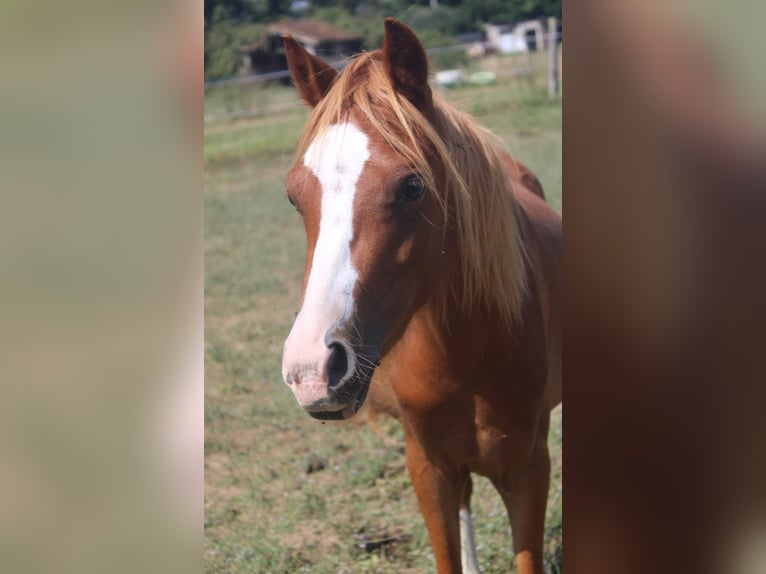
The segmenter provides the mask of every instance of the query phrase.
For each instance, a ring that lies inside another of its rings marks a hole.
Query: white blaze
[[[309,146],[303,158],[304,164],[318,179],[322,192],[320,225],[303,305],[296,321],[302,328],[314,331],[314,335],[323,336],[331,327],[343,325],[353,314],[353,291],[358,275],[352,264],[350,244],[353,233],[353,207],[357,184],[369,155],[368,137],[352,123],[334,124],[323,134],[315,138]]]

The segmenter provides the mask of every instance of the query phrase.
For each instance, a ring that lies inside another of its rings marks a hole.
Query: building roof
[[[290,34],[298,41],[303,43],[316,44],[323,41],[362,41],[362,36],[348,30],[336,26],[328,22],[320,20],[299,20],[297,21],[290,21],[278,22],[269,26],[269,32],[273,34]]]

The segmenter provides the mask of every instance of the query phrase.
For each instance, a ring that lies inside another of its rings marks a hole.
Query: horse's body
[[[477,571],[469,507],[471,471],[488,477],[502,496],[510,517],[518,570],[521,574],[542,573],[542,546],[550,464],[547,443],[550,409],[561,400],[559,303],[561,284],[561,218],[542,200],[542,189],[534,176],[461,115],[429,92],[423,48],[407,27],[387,19],[385,49],[358,58],[341,76],[286,37],[287,58],[302,97],[317,108],[301,145],[302,158],[288,176],[288,193],[303,214],[309,243],[302,309],[285,346],[283,375],[299,401],[316,419],[338,419],[352,417],[368,395],[372,407],[398,416],[404,425],[408,466],[433,547],[439,573]],[[379,104],[389,101],[395,113],[387,118]]]
[[[549,463],[546,443],[550,409],[561,401],[561,377],[558,290],[547,286],[561,285],[560,219],[536,194],[540,188],[527,189],[513,174],[515,194],[529,221],[529,239],[540,253],[536,271],[536,297],[530,298],[520,341],[491,315],[461,316],[458,305],[448,313],[453,319],[449,333],[440,328],[435,311],[427,307],[413,317],[411,325],[374,374],[368,401],[371,408],[401,418],[407,438],[408,467],[416,489],[432,490],[436,481],[432,473],[435,468],[454,486],[462,485],[466,492],[452,492],[432,503],[420,501],[435,551],[444,550],[446,561],[457,562],[455,557],[446,554],[455,552],[457,505],[462,509],[460,528],[463,539],[470,528],[465,521],[471,489],[469,471],[488,477],[500,493],[510,513],[512,508],[511,491],[524,480],[529,482],[516,504],[538,504],[538,514],[523,521],[537,520],[536,524],[514,526],[514,542],[517,552],[540,545],[549,480]],[[531,537],[524,543],[518,538],[528,531]],[[535,568],[524,570],[519,563],[519,572],[535,572]]]

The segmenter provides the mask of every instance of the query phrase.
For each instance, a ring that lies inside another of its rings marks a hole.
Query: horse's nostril
[[[347,351],[344,346],[339,343],[335,342],[330,344],[331,354],[328,363],[328,386],[332,388],[336,387],[346,376],[349,368]]]

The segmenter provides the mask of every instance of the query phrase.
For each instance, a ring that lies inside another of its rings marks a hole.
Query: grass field
[[[375,426],[355,424],[320,424],[303,413],[280,377],[282,345],[292,323],[300,293],[305,241],[300,219],[284,197],[283,184],[300,130],[309,112],[302,108],[291,108],[281,114],[205,126],[205,330],[206,334],[205,449],[205,571],[211,573],[422,573],[435,571],[431,550],[405,466],[402,431],[396,421],[380,420]],[[502,137],[511,151],[539,176],[552,206],[561,210],[561,104],[514,80],[505,79],[490,87],[454,89],[448,97]],[[473,503],[480,565],[486,573],[507,572],[512,559],[510,532],[502,502],[485,479],[476,476]],[[549,441],[553,456],[553,476],[547,523],[547,545],[554,567],[561,540],[561,411],[556,409]],[[385,538],[395,541],[381,545],[376,543]]]

